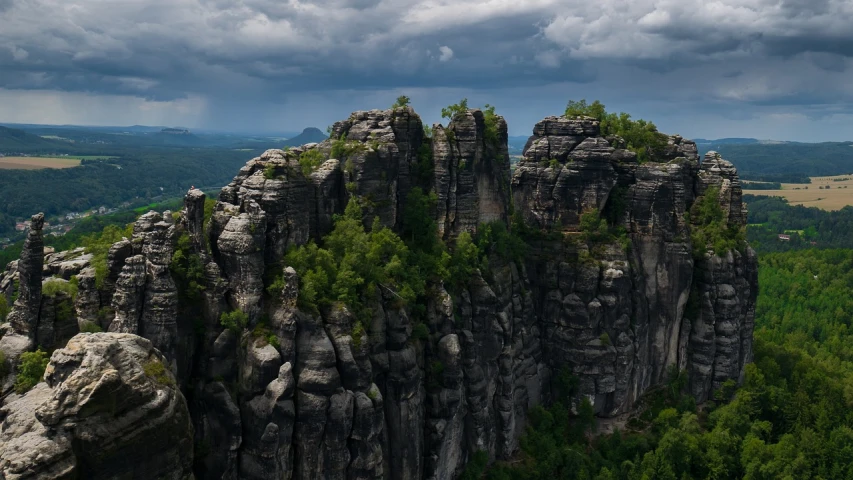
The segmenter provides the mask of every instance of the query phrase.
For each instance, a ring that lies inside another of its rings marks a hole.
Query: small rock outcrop
[[[64,348],[54,351],[45,373],[45,381],[23,396],[12,396],[0,410],[4,418],[0,439],[0,477],[9,479],[42,478],[87,478],[92,479],[133,478],[184,479],[192,477],[192,431],[187,405],[172,375],[164,365],[165,359],[148,340],[131,334],[98,333],[76,335]]]

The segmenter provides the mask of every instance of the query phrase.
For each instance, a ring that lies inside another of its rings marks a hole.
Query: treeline
[[[853,248],[853,207],[848,206],[836,211],[827,211],[812,207],[788,204],[784,198],[776,197],[745,195],[744,199],[749,205],[747,237],[752,247],[760,252],[781,252],[806,248]],[[780,240],[779,234],[787,235],[790,240]]]
[[[782,183],[811,184],[811,179],[808,175],[797,173],[756,174],[748,171],[741,171],[739,164],[734,164],[739,170],[739,178],[743,181]],[[730,160],[730,159],[723,154],[723,158]]]
[[[258,151],[239,151],[220,149],[145,149],[126,154],[121,158],[89,163],[84,166],[66,169],[22,170],[5,170],[0,177],[0,189],[3,193],[4,202],[0,202],[0,235],[13,232],[16,219],[28,219],[32,214],[40,212],[51,215],[74,211],[83,211],[104,205],[115,206],[123,202],[139,198],[146,199],[162,196],[173,197],[184,194],[191,186],[221,186],[227,184],[246,161],[262,152]]]
[[[487,467],[476,455],[464,478],[485,478],[491,480],[529,480],[576,479],[580,480],[789,479],[808,478],[853,479],[853,311],[853,250],[828,250],[765,255],[760,259],[760,290],[756,314],[755,363],[747,366],[745,385],[735,392],[730,384],[716,392],[714,400],[698,409],[678,393],[685,380],[674,374],[669,384],[646,400],[653,407],[643,416],[630,422],[625,430],[602,436],[593,436],[595,421],[587,404],[582,403],[573,416],[563,404],[533,409],[518,460]]]
[[[777,182],[758,182],[742,181],[742,188],[752,190],[781,190],[781,183]]]

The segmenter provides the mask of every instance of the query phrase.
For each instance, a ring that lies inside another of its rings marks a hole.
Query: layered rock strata
[[[4,419],[0,437],[0,477],[7,479],[79,478],[98,479],[126,478],[131,479],[186,479],[192,477],[192,430],[186,402],[176,385],[174,377],[164,365],[165,359],[148,340],[129,334],[77,334],[64,348],[54,351],[44,376],[44,381],[22,396],[14,395],[8,398],[0,411]]]

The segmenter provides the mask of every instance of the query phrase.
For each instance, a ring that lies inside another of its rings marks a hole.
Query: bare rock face
[[[4,419],[0,440],[0,475],[4,478],[89,478],[94,479],[133,478],[186,479],[192,476],[192,434],[186,402],[175,384],[174,376],[163,366],[165,359],[148,340],[130,334],[79,334],[69,341],[66,347],[55,351],[45,374],[45,381],[23,396],[17,397],[2,408]]]
[[[44,264],[44,246],[42,232],[44,221],[44,215],[40,213],[32,217],[28,235],[21,253],[21,257],[17,265],[19,288],[18,296],[8,316],[8,321],[16,334],[28,337],[34,342],[35,331],[38,324],[39,313],[41,305],[42,283],[42,272]]]
[[[758,281],[757,258],[753,250],[749,246],[743,251],[715,252],[711,250],[700,258],[696,265],[695,298],[699,305],[690,322],[688,375],[691,393],[701,400],[706,399],[727,380],[743,381],[745,364],[753,361],[752,338]],[[738,228],[746,225],[747,211],[742,199],[742,189],[735,169],[731,163],[720,158],[716,152],[708,152],[699,170],[697,192],[700,199],[713,186],[718,192],[723,216],[730,228]]]
[[[351,193],[370,199],[364,211],[364,218],[370,223],[375,216],[379,218],[382,225],[390,227],[400,227],[403,205],[413,185],[412,171],[423,136],[423,126],[420,118],[410,106],[382,111],[376,110],[353,112],[348,119],[334,124],[330,139],[320,144],[323,150],[328,149],[330,157],[340,161],[344,171],[345,182],[351,183]]]
[[[440,234],[447,238],[454,238],[463,232],[475,233],[478,225],[495,221],[507,221],[510,197],[509,184],[509,157],[507,147],[507,126],[503,117],[497,116],[489,121],[494,124],[490,126],[481,110],[471,110],[463,114],[456,115],[446,128],[435,125],[432,146],[434,154],[434,181],[437,198],[437,215]]]
[[[581,213],[593,209],[603,210],[618,178],[614,164],[635,162],[635,153],[613,148],[607,140],[599,136],[598,120],[590,119],[570,119],[549,117],[534,126],[534,134],[527,144],[522,162],[518,166],[512,180],[513,198],[527,224],[540,228],[549,228],[556,225],[578,225]]]

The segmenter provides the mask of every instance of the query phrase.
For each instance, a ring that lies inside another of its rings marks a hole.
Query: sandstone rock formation
[[[140,412],[150,392],[161,392],[173,407],[151,411],[185,445],[183,398],[175,387],[148,382],[131,367],[110,367],[109,373],[58,376],[73,353],[101,367],[107,358],[159,358],[186,395],[195,447],[193,470],[197,478],[453,479],[478,450],[503,460],[515,454],[530,407],[559,399],[574,407],[587,398],[599,416],[628,413],[644,393],[679,371],[688,372],[690,393],[701,403],[727,380],[740,381],[752,354],[752,333],[757,281],[756,254],[745,244],[715,253],[713,246],[693,244],[704,225],[690,213],[697,201],[717,201],[730,229],[743,229],[747,215],[736,170],[713,154],[700,163],[695,143],[674,135],[643,164],[619,137],[602,137],[596,119],[549,117],[536,124],[515,172],[510,173],[505,120],[489,111],[471,110],[456,115],[447,127],[436,125],[427,139],[420,119],[410,107],[358,112],[333,126],[329,140],[286,150],[270,150],[247,163],[220,193],[211,217],[205,217],[205,193],[191,189],[180,214],[149,212],[135,222],[133,236],[112,245],[100,287],[87,258],[67,256],[43,269],[35,255],[41,235],[33,229],[30,252],[0,277],[0,289],[18,274],[29,288],[0,350],[32,350],[39,323],[53,307],[33,298],[43,275],[77,279],[74,313],[78,324],[95,323],[115,334],[78,335],[54,355],[46,384],[6,401],[8,432],[26,433],[53,452],[40,460],[16,453],[1,468],[22,468],[31,461],[45,472],[62,472],[97,464],[108,470],[119,468],[102,455],[92,464],[68,445],[77,433],[61,430],[74,419],[91,426],[58,392],[97,392],[100,384],[128,385],[131,401],[122,412]],[[338,303],[315,311],[299,309],[299,275],[282,261],[289,248],[324,239],[352,196],[362,198],[364,219],[401,232],[407,198],[417,187],[435,195],[434,217],[441,239],[452,246],[461,233],[477,234],[482,225],[500,221],[524,232],[527,251],[523,259],[490,252],[487,263],[459,285],[432,284],[417,315],[385,288],[363,293],[370,320],[358,319],[350,306]],[[188,472],[184,450],[151,461],[147,446],[139,463],[152,462],[165,478]],[[574,397],[560,399],[559,377],[567,371],[579,381]],[[176,257],[194,262],[193,292],[173,264]],[[70,332],[54,317],[46,334],[60,343]],[[134,443],[125,433],[106,429],[107,440]],[[239,321],[220,322],[221,315],[240,310]]]
[[[183,396],[178,389],[173,376],[164,366],[165,359],[147,339],[128,334],[97,333],[77,335],[63,348],[53,353],[42,383],[24,395],[10,397],[0,411],[4,419],[0,437],[0,478],[11,479],[76,478],[102,479],[119,478],[186,479],[192,476],[192,433],[189,413]]]

